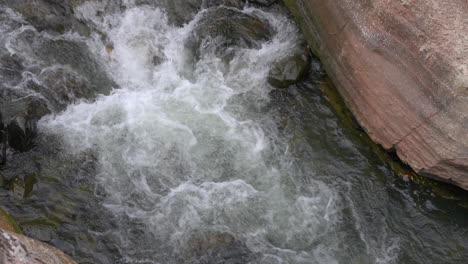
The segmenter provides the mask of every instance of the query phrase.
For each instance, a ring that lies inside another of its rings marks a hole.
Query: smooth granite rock
[[[71,258],[61,251],[47,244],[32,239],[25,236],[0,229],[0,263],[5,264],[26,264],[24,263],[33,264],[77,264]]]
[[[327,72],[356,118],[372,139],[388,150],[395,151],[402,161],[408,164],[419,174],[457,185],[468,190],[468,10],[468,2],[463,0],[284,0],[301,26],[314,54],[320,57]]]

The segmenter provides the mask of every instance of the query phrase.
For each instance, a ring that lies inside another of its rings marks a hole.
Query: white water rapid
[[[115,242],[123,256],[123,263],[224,263],[197,259],[204,250],[218,246],[242,256],[240,260],[225,263],[339,263],[343,256],[345,234],[340,231],[342,202],[330,185],[314,178],[316,172],[304,166],[304,160],[296,158],[290,150],[290,143],[294,138],[278,129],[279,124],[284,121],[271,101],[272,88],[266,81],[272,63],[289,55],[300,46],[300,38],[296,24],[279,9],[266,11],[246,6],[241,12],[257,17],[271,26],[274,32],[271,39],[254,48],[236,48],[228,63],[211,52],[203,53],[197,61],[187,49],[187,42],[196,26],[208,11],[219,7],[201,10],[191,22],[181,27],[171,25],[163,8],[127,3],[126,9],[97,14],[95,10],[104,9],[102,2],[87,2],[75,9],[75,15],[97,30],[88,39],[71,33],[61,36],[68,40],[84,42],[117,85],[109,96],[101,96],[94,101],[80,101],[67,107],[64,111],[47,116],[38,123],[41,133],[57,135],[62,139],[68,151],[74,154],[90,151],[96,153],[99,168],[96,177],[96,193],[104,192],[104,209],[123,219],[111,232],[121,239]],[[388,245],[385,238],[382,245],[367,245],[367,254],[375,256],[374,262],[389,263],[395,258],[394,244]],[[138,226],[146,235],[132,233],[131,225]],[[364,235],[359,238],[367,243]],[[352,263],[360,263],[358,257]]]

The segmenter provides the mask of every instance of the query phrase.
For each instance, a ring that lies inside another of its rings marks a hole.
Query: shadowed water
[[[316,84],[322,79],[317,60],[307,79],[284,90],[275,90],[266,81],[271,65],[300,48],[301,40],[297,27],[282,8],[261,9],[251,6],[240,8],[205,5],[186,24],[176,25],[172,22],[177,14],[164,4],[140,5],[128,0],[119,9],[97,1],[89,1],[76,7],[73,14],[92,28],[89,38],[70,32],[57,36],[38,31],[11,10],[3,9],[5,37],[1,39],[5,52],[22,57],[26,70],[7,87],[36,95],[25,83],[31,79],[44,84],[47,73],[61,67],[90,81],[98,80],[101,87],[109,84],[117,89],[94,100],[74,100],[71,105],[43,118],[39,124],[40,135],[35,150],[21,154],[10,153],[13,160],[3,171],[15,173],[22,160],[32,160],[47,153],[48,161],[35,161],[38,183],[31,197],[24,199],[7,193],[5,204],[25,225],[27,234],[55,245],[84,263],[461,263],[468,258],[468,215],[466,210],[423,189],[414,192],[415,186],[399,179],[372,154],[371,150],[341,124]],[[225,48],[223,40],[194,34],[219,12],[258,20],[267,25],[272,38],[238,43]],[[103,73],[90,72],[74,60],[50,59],[55,46],[39,48],[36,44],[52,40],[62,39],[83,46],[95,61],[91,65]]]

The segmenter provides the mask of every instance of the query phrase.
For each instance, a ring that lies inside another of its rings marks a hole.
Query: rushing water
[[[7,52],[24,57],[27,68],[19,81],[8,86],[25,90],[25,83],[32,80],[43,83],[47,72],[63,68],[92,79],[94,75],[76,65],[64,66],[59,57],[49,60],[51,50],[36,52],[37,46],[47,40],[64,40],[86,46],[101,71],[109,75],[114,89],[108,96],[100,96],[94,101],[77,101],[62,111],[44,117],[39,124],[39,146],[46,145],[50,136],[60,143],[56,150],[81,169],[61,173],[61,186],[52,180],[42,180],[42,186],[49,182],[57,196],[33,194],[32,210],[40,216],[61,218],[59,227],[44,229],[44,225],[27,229],[33,237],[43,238],[47,230],[67,236],[54,235],[47,240],[84,263],[373,263],[462,263],[468,259],[468,222],[467,211],[426,191],[413,192],[414,186],[397,178],[351,132],[346,130],[334,114],[315,83],[319,78],[311,72],[308,79],[285,90],[274,90],[266,81],[271,65],[300,48],[301,38],[296,25],[282,8],[262,9],[247,6],[241,9],[211,6],[195,14],[192,20],[180,26],[174,25],[166,4],[138,5],[130,1],[124,3],[124,8],[110,8],[103,2],[88,1],[74,9],[75,15],[94,29],[89,38],[68,32],[58,36],[39,32],[11,10],[3,9],[3,33],[9,36],[1,41]],[[202,43],[201,51],[195,55],[188,44],[194,36],[193,32],[220,7],[257,18],[271,27],[272,37],[254,47],[230,46],[228,62],[219,56],[217,39]],[[78,188],[80,184],[93,187],[90,193]],[[13,211],[20,203],[8,205]],[[45,206],[52,199],[56,205]],[[64,208],[60,214],[53,207]],[[27,213],[16,212],[25,219]]]

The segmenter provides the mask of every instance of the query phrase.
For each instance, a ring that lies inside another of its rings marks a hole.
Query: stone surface
[[[269,72],[268,79],[269,84],[277,88],[285,88],[297,82],[306,74],[310,64],[310,58],[308,49],[305,48],[294,53],[290,56],[284,58],[278,61],[274,64]]]
[[[33,139],[37,133],[36,122],[43,116],[50,113],[50,111],[43,99],[32,96],[28,96],[9,100],[8,98],[4,99],[0,94],[0,132],[2,135],[2,139],[8,140],[8,146],[18,151],[27,151],[33,147]],[[2,148],[3,150],[7,147],[3,144]]]
[[[277,0],[248,0],[248,3],[259,6],[268,7],[273,5],[279,1]]]
[[[462,0],[285,0],[286,4],[296,17],[304,32],[313,52],[321,58],[325,68],[353,114],[372,139],[386,149],[395,151],[402,161],[408,164],[419,174],[454,184],[468,190],[468,41],[467,37],[468,19],[468,1]]]
[[[14,0],[0,0],[0,5],[4,5],[9,7],[23,16],[25,20],[32,24],[37,30],[42,31],[55,32],[62,33],[70,30],[83,35],[90,35],[90,30],[85,24],[73,17],[71,6],[76,2],[80,2],[80,0],[20,0],[22,1]]]
[[[0,229],[0,263],[9,264],[22,264],[26,263],[31,264],[77,264],[69,256],[57,249],[49,245],[32,239],[25,236]]]
[[[7,231],[16,233],[21,234],[23,233],[21,231],[15,222],[9,214],[1,208],[0,209],[0,230],[2,229]]]
[[[245,0],[165,0],[160,3],[156,1],[147,0],[143,0],[154,6],[162,5],[170,15],[169,16],[169,22],[177,26],[181,26],[193,20],[194,16],[204,8],[208,8],[221,5],[238,8],[242,8],[245,4]]]
[[[218,57],[224,60],[229,61],[239,49],[248,48],[260,48],[261,44],[271,39],[274,32],[268,23],[252,15],[245,14],[238,10],[223,7],[219,7],[207,11],[195,27],[191,35],[187,41],[186,46],[193,54],[194,59],[197,60],[205,54],[209,53],[213,53]]]
[[[189,260],[182,263],[190,264],[194,263],[199,264],[234,264],[255,263],[258,257],[257,255],[249,250],[245,244],[237,240],[230,234],[218,232],[209,232],[201,235],[193,237],[189,240],[189,247],[190,247],[188,256]]]

